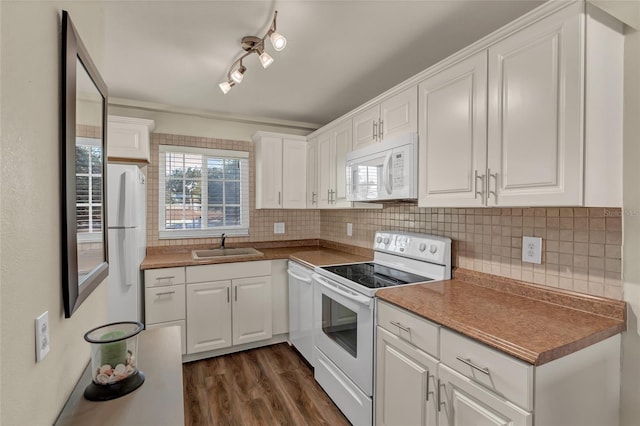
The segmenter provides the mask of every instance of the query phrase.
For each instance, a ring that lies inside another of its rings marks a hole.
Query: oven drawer
[[[419,348],[438,359],[440,353],[439,348],[439,336],[440,326],[427,320],[402,309],[382,301],[378,300],[377,309],[377,324],[388,331]]]
[[[533,411],[533,366],[447,329],[443,329],[441,335],[441,362],[476,382],[481,384],[526,410]]]

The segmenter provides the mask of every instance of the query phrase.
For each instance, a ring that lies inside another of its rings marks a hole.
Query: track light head
[[[270,40],[272,45],[276,51],[281,51],[286,47],[287,41],[285,37],[279,33],[274,30],[271,34],[270,36]]]
[[[247,68],[242,65],[242,62],[240,62],[240,66],[232,72],[230,76],[233,81],[238,84],[242,82],[246,69]]]
[[[226,81],[221,83],[220,82],[219,86],[223,94],[227,94],[235,84],[234,81]]]

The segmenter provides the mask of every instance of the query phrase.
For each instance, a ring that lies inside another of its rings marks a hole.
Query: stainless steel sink
[[[260,257],[264,255],[263,253],[253,248],[218,248],[220,249],[200,250],[193,250],[192,255],[193,259],[198,260],[217,258],[241,257],[245,257],[249,256],[256,257]]]

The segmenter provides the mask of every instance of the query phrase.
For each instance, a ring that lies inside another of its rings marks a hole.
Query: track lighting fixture
[[[260,63],[266,70],[274,61],[273,57],[265,51],[265,41],[268,37],[275,51],[282,51],[285,47],[287,42],[285,37],[276,31],[276,25],[277,11],[275,11],[272,23],[266,34],[261,38],[253,36],[246,36],[242,38],[241,47],[245,52],[239,58],[234,61],[228,70],[227,75],[227,80],[219,84],[221,91],[226,95],[234,85],[242,82],[246,69],[242,62],[244,58],[254,53],[258,55]]]

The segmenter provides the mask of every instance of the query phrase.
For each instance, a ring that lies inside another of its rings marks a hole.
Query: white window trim
[[[77,243],[86,243],[101,242],[103,239],[103,230],[98,231],[82,232],[77,234]],[[97,138],[83,137],[76,137],[76,145],[80,145],[94,147],[102,147],[102,140]],[[76,173],[76,177],[77,175],[89,177],[89,191],[91,194],[92,183],[91,176],[100,176],[101,180],[105,178],[104,169],[102,174],[96,175],[89,173]],[[78,205],[93,207],[91,206],[99,206],[102,210],[103,206],[102,203],[76,203],[76,209]],[[90,216],[90,225],[93,221],[91,215]],[[105,226],[105,219],[101,225]],[[107,213],[103,210],[103,215]]]
[[[183,229],[173,230],[159,229],[159,239],[174,239],[195,238],[218,237],[224,233],[228,236],[248,236],[250,227],[249,190],[250,185],[249,152],[245,151],[240,151],[206,148],[202,148],[168,145],[159,145],[159,168],[158,175],[159,195],[158,202],[159,226],[164,226],[165,222],[165,191],[164,178],[160,176],[164,173],[165,158],[164,153],[171,152],[200,155],[219,158],[229,158],[247,160],[246,182],[241,182],[241,191],[246,192],[246,205],[242,209],[246,218],[245,226],[237,227],[219,227],[207,229]],[[206,193],[201,195],[205,197]]]

